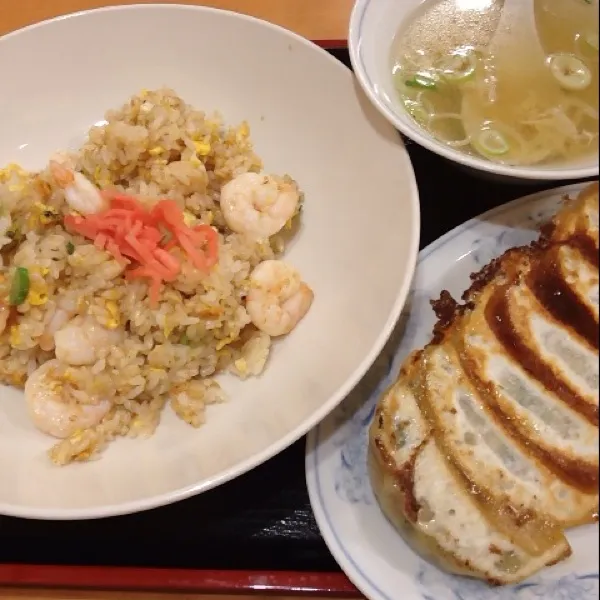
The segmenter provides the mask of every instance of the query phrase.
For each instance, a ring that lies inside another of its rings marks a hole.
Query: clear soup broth
[[[520,11],[533,10],[532,19],[514,12],[503,16],[503,2],[492,0],[434,0],[424,3],[395,38],[392,51],[392,76],[401,101],[409,114],[434,137],[454,148],[501,163],[519,165],[571,162],[598,153],[598,0],[522,0]]]

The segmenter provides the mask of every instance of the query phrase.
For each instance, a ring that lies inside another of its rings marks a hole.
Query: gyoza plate
[[[555,214],[564,195],[577,193],[583,186],[575,185],[533,195],[497,208],[453,230],[423,250],[420,254],[412,291],[396,331],[371,369],[359,385],[335,411],[309,434],[307,442],[306,467],[308,489],[313,510],[322,534],[331,552],[352,582],[371,600],[597,600],[599,594],[598,551],[599,537],[597,524],[571,530],[567,535],[574,551],[571,558],[516,586],[493,588],[482,582],[444,573],[415,554],[382,514],[371,490],[366,465],[368,430],[379,395],[397,376],[401,363],[408,353],[428,341],[435,319],[428,300],[438,298],[441,290],[446,289],[457,299],[469,285],[469,275],[509,248],[529,243],[539,235],[539,226]]]

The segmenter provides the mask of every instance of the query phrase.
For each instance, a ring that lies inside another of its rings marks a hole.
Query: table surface
[[[244,569],[266,574],[271,569],[287,571],[335,572],[337,567],[321,539],[311,511],[304,480],[304,442],[300,441],[264,465],[220,488],[176,505],[127,517],[84,523],[33,522],[0,517],[0,583],[20,580],[10,563],[63,564],[62,576],[54,571],[53,588],[34,590],[0,588],[0,600],[187,600],[216,598],[185,593],[174,595],[148,592],[134,593],[115,591],[106,592],[56,589],[80,576],[69,579],[70,565],[85,565],[183,569]],[[460,169],[409,141],[407,145],[414,166],[421,197],[422,215],[436,215],[422,220],[421,245],[425,246],[450,229],[492,207],[540,189],[558,186],[560,182],[549,184],[510,185],[491,182]],[[253,15],[282,25],[326,46],[339,46],[345,37],[352,0],[205,0],[207,4]],[[0,35],[31,23],[57,15],[108,4],[117,4],[119,0],[0,0]],[[197,514],[211,514],[209,522],[198,523],[197,532],[177,525],[197,521]],[[26,581],[44,580],[43,569],[37,571],[29,569]],[[337,51],[335,55],[348,65],[347,51]],[[97,557],[95,546],[105,549],[102,560]],[[80,544],[84,539],[90,540],[91,550]],[[234,600],[233,596],[218,596],[219,600]],[[291,600],[271,595],[271,600]],[[235,547],[244,546],[236,555]],[[239,498],[246,498],[242,507]]]
[[[161,0],[165,3],[200,4],[227,9],[255,16],[281,25],[315,41],[345,41],[350,11],[354,0],[200,0],[196,2],[192,0]],[[0,35],[38,21],[64,14],[97,7],[120,4],[147,3],[147,0],[20,0],[0,0]]]

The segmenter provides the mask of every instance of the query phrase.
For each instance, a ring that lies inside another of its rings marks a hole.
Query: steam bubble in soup
[[[392,56],[392,75],[401,100],[408,113],[429,133],[449,146],[505,164],[526,165],[573,161],[598,152],[598,0],[522,0],[523,10],[534,10],[534,26],[526,27],[527,18],[513,18],[504,36],[496,35],[502,16],[503,2],[496,0],[432,0],[424,3],[415,14],[408,27],[400,31],[394,40]]]

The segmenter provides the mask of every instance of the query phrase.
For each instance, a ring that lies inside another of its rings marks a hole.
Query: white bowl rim
[[[247,459],[200,483],[187,486],[177,490],[159,494],[140,500],[130,501],[108,506],[78,509],[30,508],[17,507],[0,503],[0,515],[45,520],[90,520],[131,514],[157,508],[181,501],[210,490],[228,482],[262,464],[292,445],[327,416],[360,381],[380,353],[391,334],[399,318],[409,292],[418,257],[421,226],[419,193],[409,153],[405,167],[412,176],[407,184],[410,189],[410,201],[413,205],[413,221],[411,225],[413,237],[407,258],[406,276],[399,287],[396,299],[387,320],[375,342],[355,370],[319,410],[282,438]],[[290,36],[296,41],[319,52],[328,60],[344,68],[343,64],[324,49],[308,39],[286,28],[262,19],[234,11],[199,5],[152,3],[108,6],[69,13],[31,24],[0,37],[0,50],[3,41],[25,32],[51,25],[56,22],[101,13],[115,13],[140,10],[179,10],[197,12],[226,14],[233,18],[246,20]]]
[[[466,154],[453,149],[423,133],[419,127],[407,127],[397,116],[374,92],[374,87],[366,70],[360,55],[361,47],[361,28],[365,13],[374,0],[356,0],[350,15],[348,42],[348,47],[353,71],[361,86],[375,107],[399,130],[405,135],[423,147],[451,161],[473,169],[499,175],[515,178],[553,181],[557,180],[564,181],[596,177],[599,173],[599,166],[598,162],[590,166],[558,169],[542,169],[534,167],[524,167],[504,165]]]

